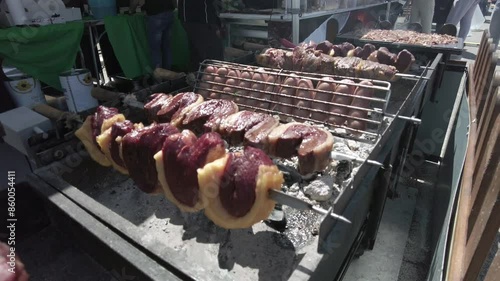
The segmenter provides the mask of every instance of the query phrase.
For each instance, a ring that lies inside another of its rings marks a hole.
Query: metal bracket
[[[297,14],[302,15],[302,12],[300,8],[291,8],[287,10],[287,13],[290,14]]]

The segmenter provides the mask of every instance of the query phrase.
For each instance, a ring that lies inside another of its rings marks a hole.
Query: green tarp
[[[143,15],[118,15],[114,16],[106,17],[104,21],[107,34],[115,55],[124,73],[124,76],[128,78],[135,78],[152,72],[149,53],[149,49],[146,31],[145,19]]]
[[[14,27],[6,29],[0,29],[0,55],[4,60],[5,65],[13,66],[57,89],[61,90],[59,79],[59,74],[69,70],[73,67],[75,62],[77,53],[79,49],[84,27],[83,22],[71,22],[64,24],[57,24],[39,27]]]
[[[141,14],[136,15],[120,15],[105,18],[105,27],[112,47],[126,78],[135,78],[152,72],[146,31],[145,16]],[[189,53],[187,37],[183,28],[177,17],[177,12],[175,12],[174,22],[171,32],[172,68],[175,70],[182,71],[186,70],[189,64]]]

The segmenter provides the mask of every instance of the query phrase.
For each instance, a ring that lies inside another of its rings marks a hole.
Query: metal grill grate
[[[221,98],[233,100],[240,108],[260,112],[278,115],[282,122],[290,122],[290,118],[299,121],[306,121],[325,125],[331,129],[334,134],[340,134],[336,128],[345,129],[349,136],[356,138],[355,135],[364,134],[378,139],[382,131],[382,124],[391,92],[391,84],[385,81],[301,72],[280,70],[212,60],[206,60],[201,64],[195,86],[195,92],[202,94],[207,99]],[[327,77],[331,78],[336,85],[345,85],[360,88],[374,89],[373,97],[355,96],[339,92],[316,89],[319,82],[324,82]],[[249,78],[234,77],[205,71],[209,65],[218,69],[225,68],[229,71],[247,72],[271,75],[278,78],[276,82],[261,81]],[[345,122],[341,124],[336,124],[328,121],[331,117],[365,122],[367,128],[363,130],[348,127]],[[370,106],[362,107],[333,102],[333,98],[348,97],[366,101]],[[284,83],[287,78],[306,79],[311,81],[314,87],[310,88],[288,85]],[[319,100],[309,96],[302,97],[296,95],[297,90],[322,93],[325,100]],[[352,116],[348,114],[352,110],[363,112],[364,117]],[[235,85],[227,85],[223,79],[236,79]],[[282,89],[291,89],[292,95],[282,94]],[[363,81],[370,81],[373,86],[359,84]],[[335,107],[340,113],[332,112]],[[347,78],[353,82],[341,81]],[[272,88],[272,91],[261,89]],[[241,82],[247,82],[243,87]],[[331,109],[325,111],[325,107]]]

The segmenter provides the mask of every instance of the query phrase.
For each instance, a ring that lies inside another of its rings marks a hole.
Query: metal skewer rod
[[[333,151],[332,151],[330,155],[330,159],[339,161],[341,160],[345,160],[354,161],[359,163],[363,163],[365,162],[371,165],[381,167],[385,166],[381,163],[373,160],[365,159],[361,158],[350,155],[345,154]]]
[[[278,190],[270,189],[269,194],[270,198],[283,205],[286,205],[299,210],[310,210],[322,215],[328,214],[328,211],[320,207],[311,204],[305,201],[289,195]],[[344,217],[330,212],[331,217],[335,219],[340,220],[351,225],[351,221]]]

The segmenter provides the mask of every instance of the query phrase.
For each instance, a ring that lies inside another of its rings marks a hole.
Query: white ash
[[[309,196],[312,199],[318,201],[325,201],[331,198],[333,190],[333,184],[334,180],[332,176],[326,175],[314,180],[303,188],[305,194]]]
[[[352,140],[347,140],[347,144],[349,148],[353,151],[357,151],[359,150],[360,146],[359,142]]]
[[[232,153],[236,152],[240,152],[244,150],[244,146],[229,146],[228,149],[229,152]]]
[[[349,156],[358,157],[358,155],[351,150],[347,144],[338,142],[340,143],[334,143],[332,150],[336,152],[344,154]]]

